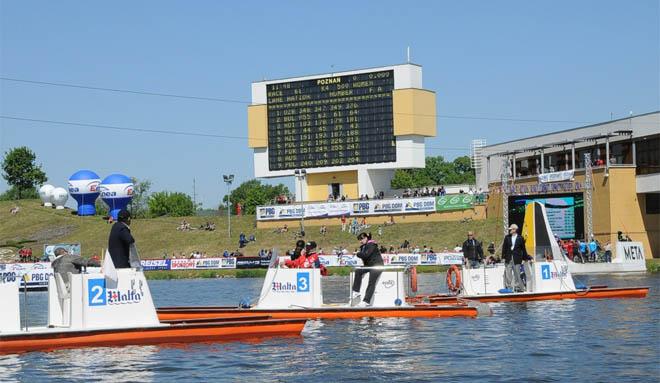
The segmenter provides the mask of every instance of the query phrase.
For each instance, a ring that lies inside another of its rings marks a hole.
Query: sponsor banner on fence
[[[170,261],[172,260],[166,259],[146,259],[140,261],[144,271],[159,270],[170,270]]]
[[[170,270],[180,270],[203,269],[217,269],[236,268],[236,258],[230,257],[232,258],[212,258],[190,259],[170,259]]]
[[[196,261],[195,259],[171,259],[170,265],[170,269],[173,270],[188,270],[195,269]]]
[[[195,269],[217,269],[236,268],[236,258],[230,257],[232,258],[209,258],[195,259]]]
[[[562,171],[549,173],[539,174],[538,177],[539,182],[544,183],[556,182],[563,181],[572,180],[574,177],[574,170],[567,170],[566,171]]]
[[[409,213],[420,212],[434,212],[435,210],[436,201],[435,197],[423,197],[421,198],[407,199],[403,199],[404,203],[404,211]]]
[[[428,213],[439,211],[473,208],[474,196],[466,194],[458,194],[439,197],[425,197],[413,198],[364,200],[348,202],[333,202],[313,203],[301,205],[283,205],[263,206],[257,207],[257,220],[297,219],[302,217],[311,218],[351,216]]]
[[[420,264],[421,260],[420,254],[393,254],[389,256],[389,265],[402,265],[413,264],[415,265]]]
[[[18,263],[0,264],[0,280],[4,280],[8,282],[21,281],[21,287],[24,286],[23,276],[26,275],[27,284],[28,288],[47,288],[49,277],[53,275],[53,270],[49,262],[39,262],[35,263]],[[91,273],[94,272],[100,272],[100,268],[96,267],[88,267],[87,271]]]
[[[240,257],[236,258],[236,269],[253,268],[260,268],[261,266],[261,258],[259,257]]]
[[[474,196],[469,194],[457,194],[455,195],[448,195],[437,197],[435,197],[436,203],[436,211],[459,210],[472,208],[474,201]]]

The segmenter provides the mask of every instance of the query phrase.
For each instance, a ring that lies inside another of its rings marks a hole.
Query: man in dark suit
[[[483,255],[482,243],[477,240],[474,236],[474,234],[472,231],[468,231],[467,235],[467,239],[462,245],[462,251],[464,256],[466,260],[466,267],[471,268],[477,268],[483,260],[484,256]]]
[[[509,234],[504,237],[502,252],[505,265],[504,284],[506,288],[511,289],[517,292],[522,292],[526,290],[525,286],[523,283],[520,272],[520,267],[523,261],[529,259],[525,246],[525,242],[522,236],[517,233],[518,227],[516,224],[512,224],[509,228]]]
[[[130,229],[131,218],[130,213],[126,210],[121,210],[118,214],[118,220],[113,226],[110,233],[108,245],[108,250],[114,264],[115,268],[131,268],[130,259],[130,247],[136,242],[131,234]]]

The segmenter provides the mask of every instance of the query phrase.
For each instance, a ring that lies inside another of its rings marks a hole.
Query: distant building
[[[592,125],[485,146],[481,150],[481,167],[476,171],[477,186],[490,192],[488,215],[502,216],[503,192],[508,195],[508,218],[518,217],[516,204],[528,198],[554,198],[552,204],[574,204],[576,214],[564,217],[562,222],[569,226],[571,217],[576,220],[573,228],[567,227],[565,236],[573,235],[583,238],[588,235],[588,222],[591,217],[592,233],[603,244],[607,241],[616,243],[618,231],[644,244],[647,258],[660,256],[660,112],[658,111]],[[593,184],[589,202],[585,188],[585,154],[590,154],[593,171]],[[592,216],[588,217],[581,203],[592,203]],[[503,189],[503,178],[509,179]]]

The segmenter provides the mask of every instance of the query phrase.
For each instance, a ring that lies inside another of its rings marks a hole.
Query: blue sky
[[[424,87],[437,92],[438,136],[428,141],[427,155],[443,155],[449,159],[466,154],[472,138],[483,138],[493,143],[607,120],[660,109],[660,14],[659,1],[332,1],[231,2],[227,1],[107,1],[0,1],[0,77],[249,101],[251,81],[403,63],[407,46],[411,47],[412,61],[424,67]],[[153,190],[182,191],[192,195],[192,180],[196,179],[197,199],[207,207],[215,207],[225,191],[221,173],[235,173],[238,183],[253,178],[252,157],[245,140],[128,132],[0,119],[0,152],[22,145],[32,147],[54,185],[65,186],[69,175],[85,167],[105,176],[115,171],[153,181]],[[0,115],[135,128],[247,137],[247,104],[169,98],[0,81]],[[484,117],[569,121],[561,123],[502,121],[447,116]],[[8,186],[0,179],[0,192]]]

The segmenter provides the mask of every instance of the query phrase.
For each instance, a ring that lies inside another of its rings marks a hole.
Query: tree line
[[[475,173],[468,156],[458,157],[452,161],[446,161],[442,156],[426,157],[425,168],[415,169],[397,169],[391,182],[391,187],[395,189],[416,188],[439,185],[462,184],[473,184],[475,180]],[[48,178],[41,165],[37,163],[36,154],[26,146],[11,149],[5,153],[2,163],[2,176],[11,187],[0,195],[0,200],[33,199],[38,197],[36,187],[46,182]],[[140,180],[133,178],[134,192],[130,208],[132,215],[139,218],[169,216],[194,216],[200,207],[194,205],[192,198],[187,193],[165,191],[151,192],[152,183],[148,180]],[[263,184],[260,180],[253,179],[242,183],[229,194],[232,205],[232,214],[236,214],[236,206],[240,203],[243,214],[250,215],[255,214],[257,206],[271,204],[279,195],[290,195],[289,189],[281,183],[276,185]],[[99,198],[96,203],[97,214],[107,215],[107,208]],[[227,195],[219,206],[219,210],[226,209]]]

